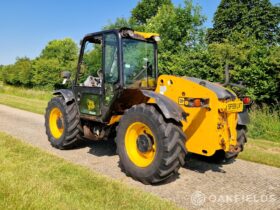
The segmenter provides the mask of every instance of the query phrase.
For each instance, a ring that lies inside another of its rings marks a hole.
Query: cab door
[[[117,95],[117,91],[120,86],[120,76],[119,47],[119,43],[118,38],[116,33],[109,33],[104,35],[104,51],[103,58],[104,80],[104,97],[103,101],[104,109],[103,113],[104,115],[108,114],[109,110],[111,107]]]
[[[102,64],[102,47],[103,37],[101,33],[96,35],[88,36],[83,41],[82,47],[79,60],[79,64],[77,74],[76,84],[74,89],[76,100],[78,104],[81,117],[89,115],[97,117],[101,115],[101,99],[103,94],[102,87],[102,73],[103,69]]]
[[[110,107],[115,97],[115,90],[119,82],[119,61],[118,38],[116,33],[112,32],[112,33],[99,34],[86,37],[83,42],[79,64],[76,83],[74,90],[80,113],[82,118],[89,118],[102,122],[110,112]]]

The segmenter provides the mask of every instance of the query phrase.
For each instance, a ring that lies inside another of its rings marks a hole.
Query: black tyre
[[[238,125],[237,128],[237,144],[235,148],[235,151],[231,152],[229,152],[225,153],[225,161],[228,162],[236,158],[239,154],[241,152],[244,150],[245,143],[247,142],[246,132],[246,128],[247,127]]]
[[[125,173],[129,176],[146,184],[152,184],[160,182],[176,174],[181,166],[184,165],[186,152],[185,145],[186,137],[180,127],[172,122],[166,121],[161,114],[156,109],[154,106],[143,104],[135,105],[133,107],[126,111],[117,128],[117,136],[116,138],[117,150],[120,160],[120,165]]]
[[[49,102],[46,109],[45,118],[45,123],[46,133],[50,142],[53,147],[60,149],[68,149],[72,148],[77,145],[77,143],[81,138],[81,132],[79,115],[77,107],[74,101],[70,102],[66,104],[62,97],[55,97]]]

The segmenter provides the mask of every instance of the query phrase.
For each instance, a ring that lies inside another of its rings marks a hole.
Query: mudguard
[[[243,112],[238,113],[238,125],[245,125],[249,124],[250,120],[249,118],[248,109],[245,107],[244,106]]]
[[[181,107],[173,101],[167,97],[161,94],[151,91],[145,90],[141,90],[141,91],[146,97],[155,99],[156,103],[156,104],[163,114],[166,119],[173,119],[178,122],[179,122],[182,120],[186,120],[186,117],[187,115]]]
[[[66,103],[67,103],[74,100],[75,98],[73,93],[72,90],[66,89],[58,89],[60,90],[55,90],[53,93],[53,95],[62,95]]]

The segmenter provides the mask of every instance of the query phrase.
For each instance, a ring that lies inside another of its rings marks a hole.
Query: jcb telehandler
[[[181,77],[166,75],[158,76],[157,55],[157,43],[160,38],[158,34],[138,32],[127,28],[117,30],[109,30],[86,35],[81,42],[81,47],[75,79],[70,80],[71,72],[63,72],[64,81],[72,81],[71,88],[58,90],[54,92],[55,97],[48,103],[45,116],[46,132],[51,145],[59,149],[65,149],[73,147],[81,139],[99,140],[111,138],[114,134],[121,166],[126,174],[144,183],[158,183],[177,173],[179,168],[185,164],[185,156],[188,152],[206,156],[212,156],[219,151],[223,151],[225,159],[234,158],[241,152],[246,141],[246,125],[249,121],[247,110],[245,103],[249,103],[249,98],[239,99],[235,93],[219,84],[191,77]]]

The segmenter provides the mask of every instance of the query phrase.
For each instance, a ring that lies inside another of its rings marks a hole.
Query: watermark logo
[[[206,198],[205,194],[200,191],[194,191],[196,192],[192,193],[191,198],[191,203],[196,206],[201,206],[206,202]]]
[[[254,194],[227,194],[219,195],[211,194],[207,195],[203,193],[200,191],[195,191],[195,192],[191,194],[191,201],[192,205],[197,206],[203,206],[206,202],[213,203],[225,204],[226,203],[259,203],[274,202],[278,201],[276,195],[270,194],[272,195],[264,194],[260,195]]]

